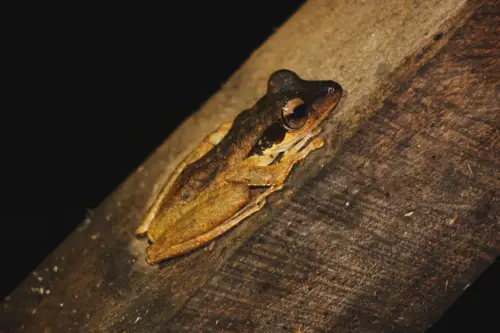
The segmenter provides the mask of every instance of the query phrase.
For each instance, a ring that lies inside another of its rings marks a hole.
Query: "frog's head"
[[[284,152],[304,137],[313,135],[314,131],[318,126],[335,108],[341,99],[343,90],[339,84],[333,81],[310,81],[301,79],[298,75],[291,71],[282,69],[275,72],[270,76],[268,83],[268,94],[276,97],[272,99],[279,102],[273,106],[274,112],[279,113],[279,125],[283,134],[276,141],[276,135],[273,136],[273,147],[269,153]],[[276,122],[273,131],[275,132],[278,124]],[[264,140],[268,133],[264,133]],[[274,134],[269,131],[270,136]]]
[[[334,81],[311,81],[303,80],[295,73],[289,70],[282,69],[273,73],[269,79],[268,84],[268,92],[274,94],[279,94],[282,102],[281,111],[281,120],[284,127],[289,131],[298,133],[309,132],[320,124],[333,110],[341,99],[343,90],[341,86]]]

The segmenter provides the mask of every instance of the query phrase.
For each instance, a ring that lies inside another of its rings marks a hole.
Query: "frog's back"
[[[196,197],[196,193],[204,190],[208,190],[211,186],[215,186],[226,170],[247,157],[257,139],[259,138],[265,128],[267,123],[274,121],[266,117],[263,106],[266,95],[253,107],[243,111],[236,117],[231,128],[222,140],[198,160],[186,166],[175,181],[170,192],[170,197],[175,201],[179,200],[188,201]]]

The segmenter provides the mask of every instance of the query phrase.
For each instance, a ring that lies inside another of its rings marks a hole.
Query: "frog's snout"
[[[322,87],[321,91],[327,96],[329,96],[334,97],[334,96],[338,97],[339,100],[343,93],[343,89],[342,87],[339,83],[329,80],[331,81],[319,81],[319,85]]]

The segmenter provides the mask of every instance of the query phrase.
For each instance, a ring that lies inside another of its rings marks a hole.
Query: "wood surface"
[[[0,316],[0,332],[295,332],[423,332],[500,253],[500,211],[499,20],[499,1],[318,1],[309,1],[251,57],[214,96],[190,118],[128,179],[12,293]],[[323,125],[326,147],[308,157],[292,174],[285,189],[271,197],[267,206],[211,245],[154,267],[145,264],[145,240],[134,237],[134,230],[151,199],[178,161],[207,133],[255,102],[264,92],[268,74],[279,68],[290,68],[306,79],[335,79],[349,92],[334,115]]]

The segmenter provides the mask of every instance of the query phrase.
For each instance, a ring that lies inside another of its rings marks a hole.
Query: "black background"
[[[5,81],[3,110],[0,125],[2,149],[1,178],[4,201],[1,210],[2,296],[8,295],[84,218],[88,210],[98,206],[168,135],[178,124],[218,89],[258,46],[305,1],[286,1],[276,5],[235,2],[205,4],[189,2],[157,8],[116,6],[111,8],[75,6],[64,8],[32,5],[7,11],[10,18],[3,43]],[[471,286],[429,333],[450,332],[466,327],[476,330],[493,323],[495,310],[488,305],[498,304],[498,278],[499,261]]]

